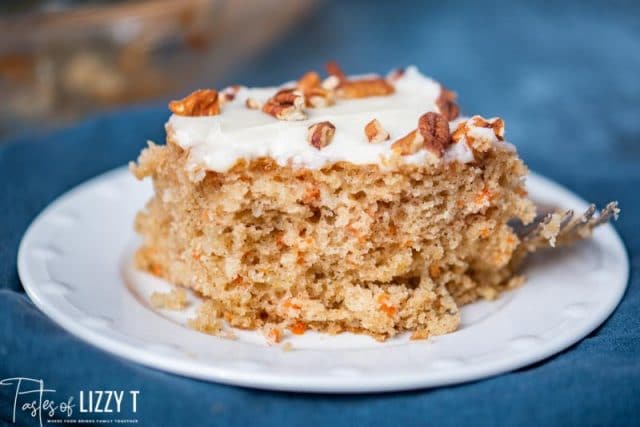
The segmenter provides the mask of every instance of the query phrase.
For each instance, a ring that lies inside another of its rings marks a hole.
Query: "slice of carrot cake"
[[[355,331],[382,339],[410,330],[416,339],[455,331],[460,322],[460,306],[482,298],[492,298],[521,281],[513,272],[523,253],[519,238],[507,222],[517,219],[526,224],[535,218],[535,207],[527,198],[523,180],[527,171],[512,145],[504,141],[504,122],[501,118],[459,117],[454,94],[413,67],[382,77],[374,75],[348,77],[332,62],[324,80],[314,71],[279,87],[252,89],[237,85],[221,91],[201,90],[169,105],[173,114],[166,125],[167,143],[161,146],[150,143],[131,170],[140,179],[151,176],[156,193],[136,219],[135,228],[144,239],[136,260],[139,266],[173,283],[195,290],[206,300],[194,324],[206,331],[208,323],[223,320],[234,327],[263,330],[275,342],[284,332],[298,334],[310,329],[332,333]]]

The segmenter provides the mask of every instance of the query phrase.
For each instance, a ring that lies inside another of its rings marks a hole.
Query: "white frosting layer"
[[[433,80],[423,75],[414,67],[409,67],[401,78],[395,82],[395,93],[391,95],[358,99],[336,100],[336,104],[325,108],[305,108],[308,119],[300,121],[285,121],[279,120],[259,110],[251,110],[245,106],[246,99],[251,98],[262,104],[280,88],[241,88],[233,101],[223,104],[221,115],[202,117],[189,117],[172,115],[167,124],[168,130],[173,132],[175,142],[183,148],[190,150],[189,168],[193,170],[203,169],[224,172],[241,159],[251,160],[261,157],[270,157],[283,166],[289,164],[296,167],[319,168],[335,162],[346,161],[356,164],[381,164],[382,160],[392,155],[391,144],[416,128],[420,116],[429,111],[439,112],[436,102],[442,87]],[[319,150],[307,143],[308,126],[321,121],[329,121],[335,125],[336,131],[331,144]],[[473,160],[473,154],[464,140],[450,146],[445,153],[444,161],[468,162]],[[390,140],[382,143],[369,143],[364,132],[365,125],[373,119],[378,119],[382,126],[391,136]],[[401,157],[404,162],[422,164],[439,160],[424,149],[415,154]],[[294,83],[288,83],[280,87],[292,87]],[[451,123],[451,129],[455,128],[456,121]]]

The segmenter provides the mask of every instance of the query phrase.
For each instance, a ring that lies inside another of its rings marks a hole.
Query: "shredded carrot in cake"
[[[291,325],[290,328],[291,332],[296,335],[301,335],[305,333],[307,328],[307,326],[304,322],[300,321],[298,321]]]
[[[310,204],[320,199],[320,189],[317,187],[311,187],[306,190],[302,200],[302,202],[306,204]]]
[[[377,301],[379,305],[379,309],[384,312],[390,317],[394,317],[396,310],[392,305],[388,304],[389,296],[386,292],[382,292],[377,298]]]
[[[439,265],[437,264],[431,264],[429,268],[429,271],[430,277],[435,279],[439,277],[441,273],[441,270]]]
[[[478,194],[473,201],[477,204],[481,204],[485,202],[485,201],[489,201],[493,200],[494,196],[494,194],[486,187],[484,187]]]
[[[356,228],[351,225],[348,225],[346,228],[347,231],[351,234],[357,237],[359,236],[359,232]]]
[[[395,314],[396,310],[394,307],[386,305],[387,304],[383,304],[380,306],[380,310],[386,313],[389,317],[393,317]]]
[[[291,298],[286,298],[283,303],[283,307],[289,309],[289,308],[297,310],[301,309],[301,306],[297,304],[295,304],[291,302]]]
[[[284,232],[277,232],[276,235],[276,242],[279,247],[283,247],[287,245],[285,244],[284,239]]]
[[[151,264],[149,268],[150,273],[156,276],[163,276],[164,270],[164,269],[161,265],[155,264]]]
[[[305,253],[303,252],[299,252],[296,259],[296,262],[299,266],[300,265],[304,264],[305,260]]]

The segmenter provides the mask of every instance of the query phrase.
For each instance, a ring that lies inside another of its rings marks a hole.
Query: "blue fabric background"
[[[459,386],[390,394],[333,396],[266,392],[206,383],[166,374],[116,358],[79,341],[56,326],[36,309],[23,292],[16,270],[17,247],[24,231],[36,214],[61,193],[97,174],[123,164],[135,157],[147,138],[161,142],[167,112],[164,106],[135,107],[102,115],[52,134],[30,129],[0,147],[0,377],[25,376],[44,379],[61,396],[76,394],[79,389],[140,389],[138,416],[141,425],[332,425],[520,425],[640,425],[640,280],[638,276],[640,239],[640,2],[571,2],[537,5],[520,2],[395,2],[333,2],[302,23],[278,45],[254,61],[239,65],[232,80],[207,82],[217,86],[228,83],[266,84],[290,79],[335,57],[348,72],[386,71],[391,67],[413,63],[458,91],[463,111],[505,117],[508,135],[531,168],[567,186],[585,198],[600,204],[615,198],[624,212],[616,225],[627,246],[631,260],[631,279],[627,294],[611,319],[580,343],[544,362],[498,377]],[[12,394],[0,386],[0,422],[9,423]],[[35,424],[22,415],[19,423]]]

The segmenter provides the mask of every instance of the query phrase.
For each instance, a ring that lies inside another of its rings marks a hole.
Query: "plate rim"
[[[365,384],[350,377],[344,378],[333,376],[322,379],[313,375],[312,384],[307,376],[281,378],[266,371],[248,372],[237,369],[230,373],[227,368],[216,369],[210,365],[205,375],[198,371],[198,364],[190,364],[184,360],[166,360],[168,356],[156,355],[145,349],[99,333],[67,316],[42,298],[36,282],[29,273],[27,247],[37,227],[47,215],[67,200],[98,182],[123,174],[127,169],[126,165],[105,172],[87,180],[61,194],[46,206],[30,223],[20,242],[17,259],[17,269],[23,288],[36,307],[63,329],[81,340],[110,354],[155,369],[195,379],[224,384],[265,390],[322,393],[368,393],[389,392],[420,389],[466,383],[508,373],[536,362],[544,361],[579,342],[608,319],[615,312],[626,292],[629,283],[630,265],[628,252],[623,240],[613,225],[609,223],[600,228],[605,230],[614,238],[612,242],[622,254],[621,276],[625,283],[618,286],[610,304],[598,316],[590,317],[568,338],[546,345],[543,351],[532,353],[522,353],[504,360],[499,359],[479,365],[470,365],[454,374],[449,370],[445,370],[446,377],[442,378],[432,372],[428,378],[416,375],[414,379],[403,378],[402,382],[392,376],[369,377]],[[585,200],[562,185],[530,170],[526,180],[533,180],[553,189],[572,204],[588,205]]]

